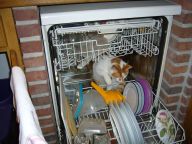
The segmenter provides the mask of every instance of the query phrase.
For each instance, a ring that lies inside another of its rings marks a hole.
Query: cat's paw
[[[109,78],[105,78],[105,81],[107,85],[111,85],[112,84],[112,80]]]
[[[110,76],[107,74],[103,74],[103,79],[104,77],[105,82],[107,85],[111,85],[112,84],[112,80]]]

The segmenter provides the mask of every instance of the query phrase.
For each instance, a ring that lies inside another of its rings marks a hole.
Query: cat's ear
[[[111,63],[116,64],[120,64],[121,61],[123,61],[119,58],[113,58],[111,61]]]
[[[122,70],[124,73],[128,73],[129,71],[132,67],[131,65],[127,64],[125,65],[124,65]]]
[[[121,77],[120,73],[118,72],[114,72],[111,74],[113,77],[117,77],[115,78]]]
[[[120,72],[121,71],[121,67],[117,64],[113,64],[111,69],[113,70],[111,71]]]
[[[118,64],[114,64],[111,69],[112,69],[112,76],[115,77],[120,77],[121,75],[121,69],[119,65]]]

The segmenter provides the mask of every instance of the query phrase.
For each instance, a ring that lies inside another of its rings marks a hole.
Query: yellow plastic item
[[[105,104],[115,103],[113,102],[119,103],[125,100],[125,96],[122,95],[119,91],[115,90],[110,90],[106,91],[101,87],[96,84],[97,83],[91,82],[91,85],[94,89],[95,87],[95,90],[99,92],[99,94],[103,97],[105,102],[107,103]]]

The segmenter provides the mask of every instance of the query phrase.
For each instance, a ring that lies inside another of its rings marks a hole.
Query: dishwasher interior
[[[59,24],[54,25],[49,28],[48,34],[51,57],[53,64],[53,68],[55,79],[57,93],[59,101],[58,103],[60,110],[61,120],[64,125],[68,143],[73,143],[78,144],[78,140],[76,140],[74,133],[76,134],[80,127],[81,122],[85,119],[101,119],[105,121],[107,132],[107,138],[110,140],[104,143],[113,143],[125,143],[120,139],[123,139],[122,133],[118,132],[118,128],[114,121],[112,120],[110,111],[113,106],[109,105],[105,105],[100,109],[85,114],[81,111],[77,118],[73,118],[80,103],[80,95],[81,91],[84,95],[88,94],[90,89],[93,89],[90,84],[93,80],[93,64],[98,62],[106,56],[110,56],[117,57],[121,59],[132,66],[129,73],[125,79],[126,83],[134,82],[137,78],[141,78],[147,80],[152,88],[153,92],[153,99],[150,108],[147,112],[141,112],[135,115],[138,125],[141,131],[144,142],[142,143],[163,143],[157,133],[155,125],[156,117],[157,112],[161,109],[168,111],[156,93],[158,86],[160,71],[164,49],[166,35],[167,23],[168,23],[165,17],[154,17],[152,18],[128,19],[112,20],[94,21],[83,23]],[[175,135],[173,143],[181,143],[185,140],[184,130],[176,120],[170,114],[175,127]],[[106,85],[99,85],[104,89],[106,89]],[[133,131],[129,129],[129,134]],[[89,143],[97,143],[92,141]],[[94,99],[93,102],[97,103]]]

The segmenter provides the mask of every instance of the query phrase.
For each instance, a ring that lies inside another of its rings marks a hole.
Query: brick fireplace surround
[[[39,117],[40,124],[44,135],[49,144],[54,144],[58,142],[56,142],[57,136],[55,123],[52,102],[51,95],[48,78],[48,74],[46,64],[44,49],[41,34],[41,30],[39,18],[39,9],[35,6],[29,7],[21,7],[13,8],[13,12],[18,36],[20,42],[20,46],[22,51],[25,68],[25,71],[28,83],[29,90],[33,104],[35,105],[36,110]],[[169,110],[172,112],[181,124],[184,120],[189,101],[192,95],[192,0],[173,0],[182,6],[182,15],[174,17],[172,31],[165,68],[161,92],[160,94],[162,98]]]

